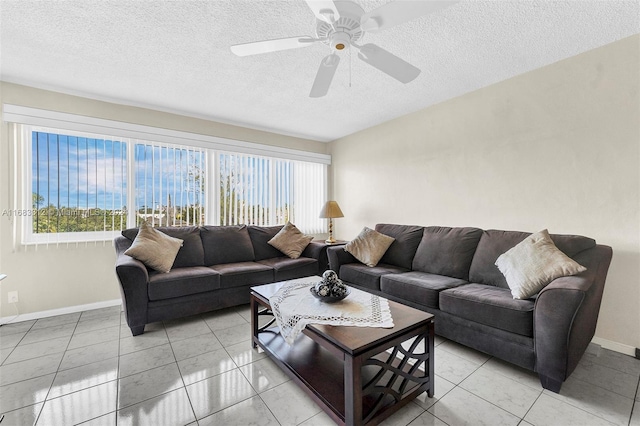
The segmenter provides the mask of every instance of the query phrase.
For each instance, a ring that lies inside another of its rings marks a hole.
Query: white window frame
[[[23,151],[23,169],[26,180],[22,189],[23,211],[33,213],[25,217],[32,217],[39,212],[34,211],[32,204],[32,189],[33,175],[32,168],[33,154],[31,141],[33,132],[40,132],[58,134],[77,137],[88,137],[98,139],[107,139],[111,137],[92,133],[72,131],[64,129],[56,129],[37,126],[24,126],[22,139]],[[75,232],[33,233],[33,219],[28,220],[22,219],[22,243],[26,245],[33,244],[72,243],[94,241],[102,241],[111,240],[121,233],[121,231],[91,231]],[[127,170],[128,170],[132,151],[133,142],[127,138],[117,138],[118,140],[126,143]],[[127,195],[129,192],[131,179],[128,173],[127,178]],[[127,228],[131,223],[131,214],[127,214]],[[135,214],[133,218],[135,227]]]
[[[236,186],[235,196],[243,205],[243,209],[235,204],[224,209],[234,218],[229,225],[245,223],[268,226],[282,222],[277,214],[283,214],[283,200],[287,200],[287,218],[305,233],[316,234],[326,232],[326,222],[318,216],[326,200],[327,192],[327,168],[321,164],[270,157],[221,151],[217,151],[218,167],[223,167],[219,164],[222,156],[230,156],[234,158],[235,178],[231,180],[233,184],[249,189],[252,198],[246,198],[244,193],[238,194]],[[257,175],[268,176],[269,185],[243,185]],[[253,209],[258,206],[268,210],[268,215]],[[285,169],[289,171],[284,182],[279,179],[286,176],[282,174]],[[216,181],[217,188],[222,187],[222,182]],[[217,210],[222,212],[224,206],[218,206]],[[218,172],[215,179],[223,178]],[[243,216],[245,220],[238,220]]]
[[[133,204],[135,200],[133,147],[137,141],[178,146],[206,148],[205,175],[215,177],[215,184],[209,184],[205,195],[206,223],[219,223],[219,170],[219,155],[221,151],[331,165],[331,155],[217,137],[102,119],[8,104],[3,104],[3,120],[7,123],[22,124],[21,143],[16,147],[20,152],[22,173],[14,175],[13,179],[27,178],[22,184],[21,201],[14,198],[13,212],[24,210],[32,211],[32,197],[31,136],[33,131],[43,131],[51,133],[62,133],[72,136],[93,137],[103,139],[127,140],[127,204],[129,211],[127,218],[127,228],[135,227],[136,221],[135,209]],[[44,234],[33,233],[32,221],[21,218],[21,245],[71,243],[82,243],[90,241],[111,241],[121,231],[100,231],[48,233]],[[327,177],[325,168],[324,196],[326,200]]]

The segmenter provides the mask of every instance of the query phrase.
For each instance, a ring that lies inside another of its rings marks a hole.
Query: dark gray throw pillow
[[[255,256],[255,261],[285,256],[282,252],[267,243],[283,228],[283,224],[277,226],[249,226],[248,229]]]
[[[239,225],[237,226],[206,226],[201,229],[201,235],[204,251],[205,266],[230,263],[253,261],[255,258],[253,249],[246,225]]]
[[[397,266],[411,270],[412,263],[416,250],[422,239],[424,227],[411,225],[383,224],[377,224],[374,229],[381,233],[389,236],[395,239],[382,258],[379,263]]]
[[[468,280],[470,266],[479,241],[482,235],[482,229],[467,227],[461,228],[441,227],[426,227],[421,242],[417,249],[412,266],[413,270],[442,275]]]

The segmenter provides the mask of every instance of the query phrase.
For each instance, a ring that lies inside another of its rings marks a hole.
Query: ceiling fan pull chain
[[[350,56],[349,65],[349,88],[351,88],[352,78],[352,50],[350,47],[349,52],[349,58]]]

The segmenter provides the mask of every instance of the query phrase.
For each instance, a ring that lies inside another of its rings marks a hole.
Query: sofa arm
[[[318,263],[318,271],[316,272],[318,275],[322,274],[327,267],[328,261],[327,263],[326,244],[322,241],[311,241],[304,250],[301,254],[301,257],[306,257],[316,259]]]
[[[319,261],[326,247],[326,243],[319,241],[311,241],[303,251],[301,254],[302,257],[306,257],[315,259]]]
[[[545,388],[558,392],[562,383],[574,370],[594,335],[607,272],[612,256],[611,247],[599,245],[594,248],[584,251],[573,259],[587,267],[587,271],[574,276],[558,278],[543,289],[537,297],[534,309],[534,339],[536,358],[536,369]]]
[[[353,255],[349,253],[344,250],[345,246],[340,244],[340,246],[328,247],[327,252],[329,268],[334,271],[340,276],[340,269],[342,265],[350,263],[360,263]]]
[[[115,269],[120,285],[120,291],[124,310],[127,323],[134,335],[141,334],[147,321],[148,295],[148,286],[149,278],[148,271],[143,263],[125,254],[124,251],[131,245],[131,241],[123,237],[117,237],[114,242],[117,255]]]

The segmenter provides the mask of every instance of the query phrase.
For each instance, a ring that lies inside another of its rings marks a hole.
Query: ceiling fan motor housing
[[[316,32],[316,36],[320,39],[327,40],[323,42],[327,44],[335,51],[340,51],[345,49],[358,40],[363,36],[363,32],[360,27],[360,19],[365,12],[359,5],[350,1],[334,1],[335,5],[339,12],[340,18],[332,24],[317,19]]]

